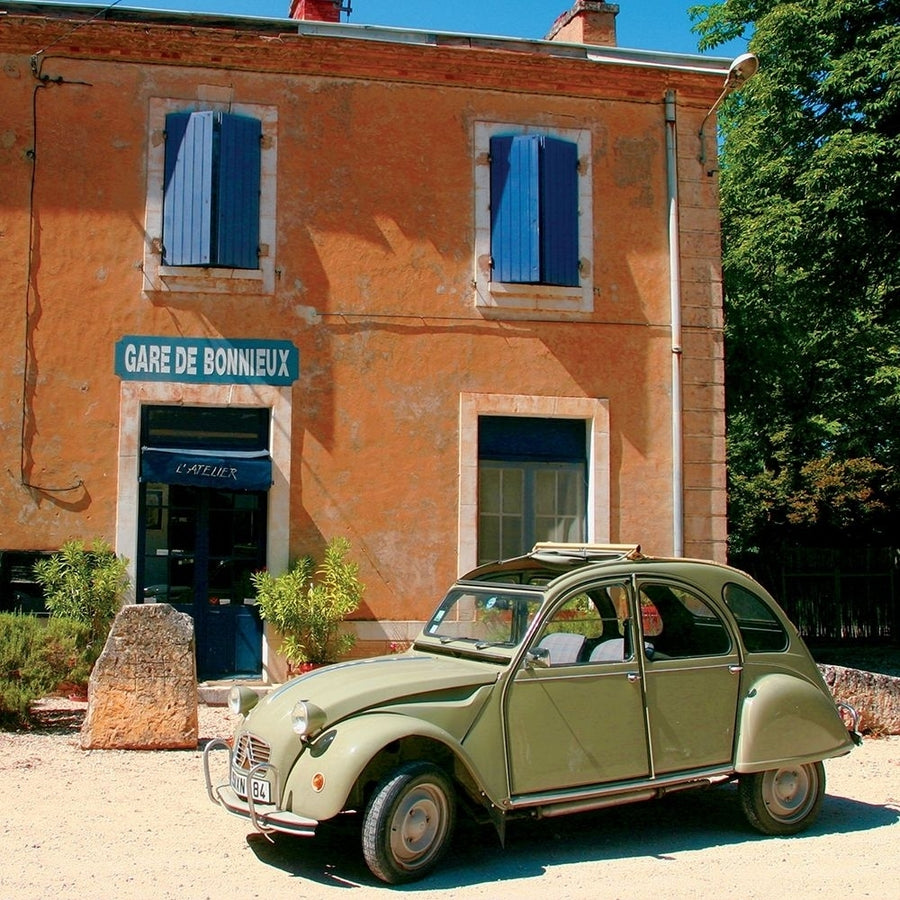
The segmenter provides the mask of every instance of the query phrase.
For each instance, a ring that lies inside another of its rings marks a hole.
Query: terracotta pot
[[[289,664],[288,670],[291,677],[296,677],[318,668],[324,664],[307,662],[305,663]]]

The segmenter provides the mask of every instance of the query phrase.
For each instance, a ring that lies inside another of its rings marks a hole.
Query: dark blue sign
[[[272,463],[267,451],[251,452],[210,452],[144,447],[141,456],[141,477],[143,481],[221,488],[231,490],[268,490],[272,483]]]
[[[175,382],[212,384],[260,384],[288,386],[299,378],[299,351],[291,341],[269,340],[222,340],[198,338],[177,338],[142,336],[125,336],[117,342],[115,350],[115,373],[124,380]]]

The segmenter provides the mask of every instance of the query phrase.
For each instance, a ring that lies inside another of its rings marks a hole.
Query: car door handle
[[[627,672],[627,678],[630,683],[637,683],[640,679],[640,674],[637,672]]]
[[[730,673],[734,674],[738,674],[742,672],[743,666],[738,664],[731,664],[728,668]]]

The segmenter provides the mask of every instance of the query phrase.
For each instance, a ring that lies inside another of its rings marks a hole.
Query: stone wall
[[[819,665],[820,669],[836,701],[848,703],[860,713],[859,732],[875,735],[900,735],[900,678],[861,670],[832,665]]]

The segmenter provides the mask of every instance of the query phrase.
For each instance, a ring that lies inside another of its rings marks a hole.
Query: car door
[[[653,775],[730,765],[732,759],[741,667],[738,645],[726,623],[708,598],[686,585],[662,579],[636,581],[643,639],[650,650],[644,668],[645,686]]]
[[[625,583],[599,582],[563,599],[535,634],[528,649],[550,656],[541,665],[526,659],[509,684],[504,705],[505,736],[512,796],[641,778],[650,772],[640,666],[633,651],[636,630],[628,610],[628,591]]]

